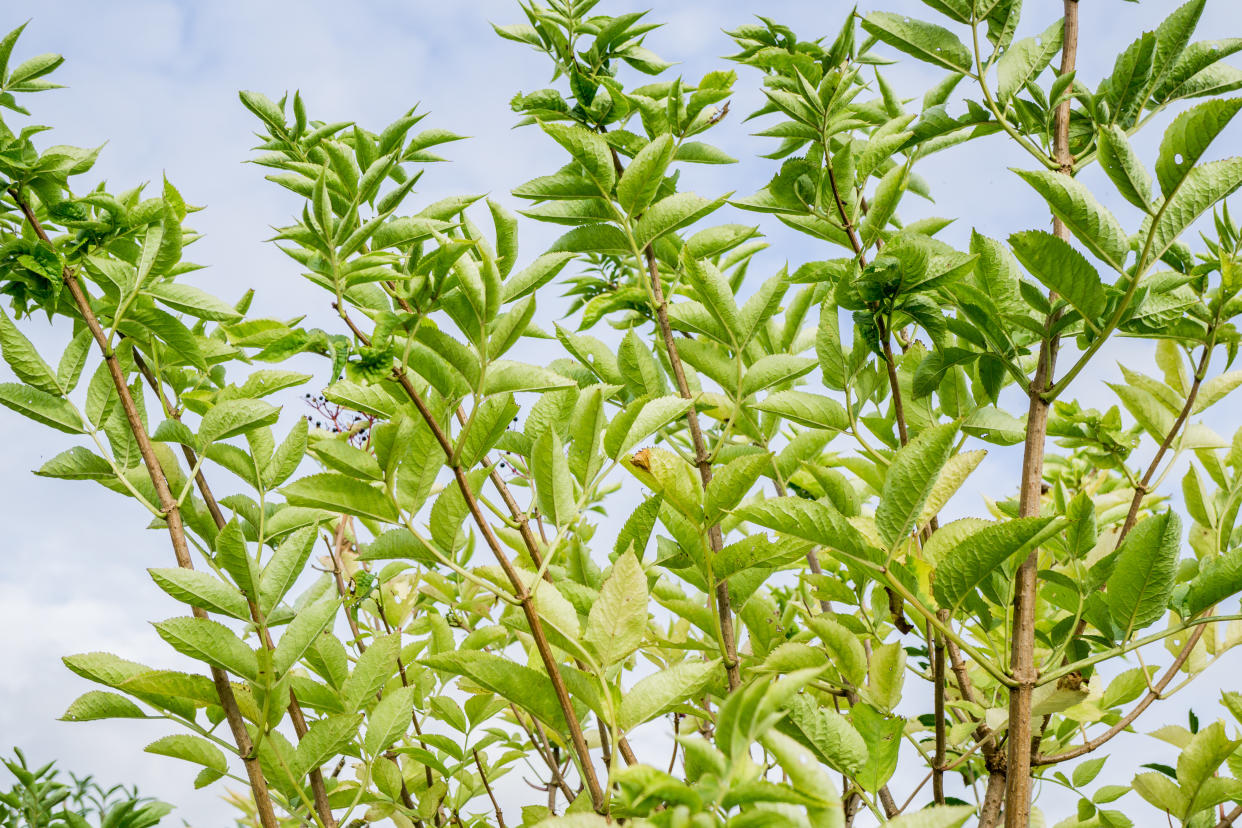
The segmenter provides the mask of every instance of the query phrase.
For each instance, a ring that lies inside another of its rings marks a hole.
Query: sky
[[[320,294],[304,285],[294,264],[265,240],[298,206],[291,194],[263,180],[263,170],[244,163],[253,144],[254,118],[237,102],[238,89],[257,89],[275,97],[300,88],[313,119],[356,121],[376,131],[415,105],[429,114],[420,127],[443,127],[473,138],[441,148],[454,163],[430,168],[421,186],[422,203],[457,193],[487,193],[516,209],[509,189],[564,162],[559,149],[533,129],[513,129],[512,94],[548,86],[550,72],[540,55],[494,36],[489,23],[518,22],[521,13],[510,0],[440,1],[216,0],[198,3],[173,0],[43,0],[0,5],[0,31],[32,18],[14,59],[54,50],[67,58],[53,78],[69,88],[28,98],[37,121],[56,127],[49,142],[105,147],[89,183],[104,177],[115,190],[168,177],[190,203],[208,206],[191,220],[204,237],[185,256],[208,267],[190,280],[229,301],[256,287],[255,315],[293,317],[322,306]],[[141,747],[168,729],[125,722],[76,725],[54,721],[74,697],[90,688],[58,662],[65,653],[104,649],[155,665],[174,663],[148,623],[181,611],[150,582],[145,567],[170,565],[165,535],[144,530],[144,514],[100,487],[39,478],[28,473],[71,443],[5,409],[0,414],[8,439],[0,441],[0,515],[7,529],[0,573],[0,751],[21,744],[36,761],[59,758],[68,768],[112,782],[138,782],[143,792],[177,803],[179,816],[201,827],[223,824],[228,814],[215,791],[191,792],[191,766],[142,753]],[[937,155],[919,168],[937,196],[935,205],[914,205],[918,215],[964,216],[945,236],[961,244],[973,226],[991,237],[1049,225],[1039,198],[1006,170],[1029,160],[1000,136]],[[721,32],[761,12],[791,26],[805,39],[834,36],[850,6],[838,0],[745,2],[734,0],[650,0],[651,19],[666,22],[646,43],[690,79],[723,67],[734,44]],[[1126,44],[1176,8],[1166,0],[1083,0],[1079,77],[1094,87]],[[709,137],[743,163],[688,171],[683,180],[699,193],[750,193],[767,183],[773,163],[754,157],[774,147],[740,117],[730,117]],[[762,277],[789,263],[836,255],[760,216],[727,211],[717,220],[759,223],[772,245],[751,269]],[[1103,381],[1119,378],[1113,360],[1123,354],[1134,367],[1154,373],[1149,350],[1125,345],[1107,349],[1078,384],[1084,403],[1109,404]],[[961,496],[968,499],[1011,489],[1017,454],[1000,452],[970,482]],[[1209,0],[1199,38],[1242,35],[1242,13],[1234,0]],[[1172,760],[1172,750],[1146,736],[1119,739],[1116,765]],[[905,61],[889,77],[901,93],[916,98],[939,74]],[[1210,705],[1222,678],[1219,671],[1169,703],[1168,719],[1183,721],[1186,698]],[[527,262],[553,241],[557,228],[523,222],[522,259]],[[758,107],[755,74],[742,69],[731,112],[742,115]],[[859,11],[880,9],[929,18],[935,16],[916,0],[863,0]],[[1034,34],[1052,22],[1059,4],[1030,2],[1021,35]],[[1135,145],[1150,163],[1167,118],[1157,119]],[[1137,228],[1137,212],[1118,198],[1104,199],[1125,224]],[[51,348],[60,334],[35,324],[35,342]],[[1096,168],[1083,177],[1102,192],[1112,192]],[[1235,125],[1216,145],[1237,147],[1241,134]],[[325,305],[310,318],[332,323]],[[896,780],[899,798],[916,780]],[[602,12],[630,9],[606,0]]]

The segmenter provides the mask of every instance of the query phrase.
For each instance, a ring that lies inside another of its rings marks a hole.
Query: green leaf
[[[603,136],[579,126],[555,123],[540,123],[543,130],[569,152],[574,159],[583,169],[586,174],[596,185],[601,195],[606,198],[611,196],[613,186],[616,181],[616,175],[610,148]]]
[[[868,792],[876,792],[887,783],[896,769],[905,720],[896,716],[887,716],[864,704],[851,707],[851,722],[862,737],[868,748],[869,760],[856,777],[859,784]]]
[[[132,718],[139,719],[147,717],[146,713],[131,700],[121,695],[104,691],[89,691],[72,702],[60,719],[64,721],[77,722],[92,721],[116,718]]]
[[[38,91],[38,87],[28,86],[30,82],[51,72],[61,65],[64,59],[61,55],[52,53],[44,53],[36,56],[25,61],[14,68],[4,84],[11,91],[26,91],[22,88],[27,86],[29,91]]]
[[[66,392],[72,391],[79,381],[94,342],[91,332],[87,329],[83,329],[73,337],[62,354],[57,367],[57,381],[60,387]]]
[[[1159,810],[1172,814],[1180,814],[1184,811],[1188,798],[1168,776],[1159,772],[1137,773],[1132,782],[1132,786],[1140,796]]]
[[[1149,230],[1150,220],[1144,223],[1144,230],[1150,232],[1150,248],[1147,262],[1153,262],[1162,257],[1184,231],[1203,214],[1242,186],[1242,156],[1199,165],[1191,169],[1177,189],[1167,200],[1160,212],[1154,227]]]
[[[1184,617],[1189,618],[1198,614],[1242,590],[1242,548],[1237,548],[1202,563],[1199,572],[1190,583],[1185,601]]]
[[[223,774],[228,770],[226,757],[220,749],[205,739],[189,734],[177,734],[164,737],[151,743],[144,748],[144,752],[180,759],[201,765]]]
[[[829,663],[836,667],[842,678],[857,688],[862,686],[867,673],[867,655],[857,635],[836,621],[823,615],[808,618],[808,626],[819,638],[829,656]]]
[[[878,551],[868,543],[864,536],[836,511],[822,503],[797,497],[781,497],[746,503],[734,511],[735,516],[751,522],[846,554],[857,559],[872,561],[878,556]]]
[[[949,459],[941,470],[915,524],[917,526],[924,526],[941,511],[987,454],[986,450],[979,449],[956,454]]]
[[[543,391],[573,386],[574,382],[549,369],[527,364],[505,360],[497,360],[488,365],[484,381],[483,392],[485,396],[508,393]]]
[[[876,527],[881,539],[890,549],[909,534],[935,484],[941,469],[949,459],[957,429],[955,424],[949,423],[926,429],[895,454],[886,474],[880,500],[875,513]]]
[[[789,721],[826,763],[840,772],[853,775],[863,768],[867,761],[866,743],[844,715],[834,710],[822,707],[804,695],[794,696],[790,706]]]
[[[822,371],[825,386],[831,390],[843,391],[850,373],[848,355],[842,344],[840,333],[838,311],[837,306],[826,299],[821,306],[820,321],[817,331],[815,347]]]
[[[395,523],[399,517],[398,509],[383,490],[351,477],[336,473],[321,473],[301,478],[280,489],[290,504],[307,506]]]
[[[566,526],[573,522],[577,516],[576,498],[573,479],[569,469],[568,458],[560,439],[554,430],[548,429],[536,439],[532,450],[531,465],[540,512],[556,526]]]
[[[643,678],[622,694],[618,715],[618,724],[625,731],[663,715],[687,699],[699,695],[719,669],[720,663],[719,659],[712,661],[686,661],[656,672]]]
[[[1101,84],[1098,97],[1110,108],[1112,121],[1119,121],[1123,127],[1133,124],[1145,101],[1146,94],[1152,74],[1155,54],[1156,38],[1153,32],[1145,32],[1125,49],[1116,59],[1113,71]]]
[[[238,388],[238,392],[242,397],[254,398],[265,397],[284,389],[299,386],[312,379],[312,375],[290,371],[271,369],[262,369],[249,374],[244,383]]]
[[[332,437],[317,437],[310,448],[311,454],[329,469],[342,472],[348,476],[368,482],[381,480],[384,476],[374,456],[368,451],[356,447],[344,440]]]
[[[1125,199],[1135,206],[1147,212],[1151,212],[1151,177],[1132,147],[1124,130],[1116,125],[1103,125],[1097,134],[1098,159],[1101,166]]]
[[[467,678],[475,684],[498,695],[538,718],[546,725],[558,730],[564,726],[564,718],[551,681],[545,673],[517,664],[502,656],[476,651],[455,651],[423,658],[419,662],[431,668]]]
[[[144,292],[154,297],[167,306],[199,319],[228,322],[240,320],[242,315],[225,302],[198,288],[185,284],[174,282],[159,282],[145,287]]]
[[[1209,100],[1182,113],[1170,124],[1163,137],[1155,167],[1157,177],[1162,191],[1167,198],[1178,190],[1195,164],[1201,159],[1211,143],[1227,126],[1242,106],[1242,98]]]
[[[1232,791],[1221,785],[1224,780],[1214,778],[1224,762],[1242,745],[1242,740],[1232,740],[1227,737],[1223,723],[1217,721],[1195,734],[1180,754],[1177,761],[1177,775],[1182,794],[1186,799],[1184,809],[1177,814],[1182,820],[1188,820],[1195,813],[1238,798],[1239,793],[1237,780],[1232,780]]]
[[[613,459],[619,458],[659,429],[685,415],[694,403],[677,396],[668,395],[653,399],[640,398],[629,404],[623,412],[614,416],[605,433],[603,444],[606,453]]]
[[[164,183],[165,194],[162,221],[148,226],[137,264],[137,281],[139,285],[145,285],[149,278],[168,274],[180,259],[182,246],[182,231],[179,218],[170,196],[176,193],[166,179]]]
[[[922,61],[934,64],[960,73],[970,73],[973,61],[969,50],[952,32],[940,26],[901,15],[885,12],[873,12],[865,17],[862,22],[864,30],[897,49]]]
[[[1124,639],[1158,620],[1164,613],[1173,584],[1180,542],[1180,522],[1175,513],[1167,512],[1144,519],[1135,526],[1121,546],[1113,573],[1108,582],[1106,595],[1110,617]]]
[[[487,204],[492,217],[496,233],[496,251],[497,267],[499,275],[502,279],[511,272],[516,262],[518,252],[517,217],[500,204],[489,198]]]
[[[573,229],[561,236],[549,249],[549,254],[598,253],[624,255],[630,254],[630,238],[621,230],[612,224],[592,224]]]
[[[361,714],[346,714],[322,718],[311,725],[307,732],[298,742],[292,771],[299,780],[309,772],[321,766],[342,752],[355,738],[362,718]]]
[[[258,680],[258,666],[255,654],[232,630],[222,624],[208,619],[193,617],[176,617],[154,624],[156,630],[161,637],[180,653],[251,680]]]
[[[689,141],[683,141],[676,149],[675,160],[684,162],[708,164],[736,164],[737,160],[722,150],[712,145],[703,142]]]
[[[897,206],[910,184],[910,172],[907,164],[896,164],[883,177],[877,186],[871,207],[861,223],[860,232],[864,246],[869,246],[881,238],[883,231],[895,212]]]
[[[223,582],[213,574],[197,570],[174,568],[157,569],[152,567],[148,572],[159,587],[174,598],[182,602],[210,612],[217,612],[245,621],[251,620],[246,597],[230,585]]]
[[[363,741],[363,747],[367,755],[377,756],[400,738],[409,729],[415,705],[415,695],[417,688],[412,685],[395,688],[387,693],[369,714],[366,731]]]
[[[571,252],[557,252],[542,254],[530,265],[506,281],[503,288],[502,301],[508,303],[528,295],[554,278],[575,255]]]
[[[80,446],[75,446],[57,455],[45,463],[35,474],[46,477],[71,480],[106,480],[114,478],[115,473],[107,460]]]
[[[29,23],[23,23],[5,35],[0,41],[0,81],[6,77],[8,64],[14,47],[21,34]]]
[[[979,288],[990,297],[998,308],[1006,308],[1020,301],[1019,294],[1019,277],[1011,256],[1003,243],[980,234],[972,230],[970,252],[978,255],[974,272],[974,278]]]
[[[393,418],[397,408],[395,400],[378,385],[363,385],[345,380],[334,383],[324,390],[324,396],[327,401],[343,406],[351,410],[385,419]]]
[[[303,571],[317,539],[317,526],[309,526],[293,531],[281,542],[268,562],[263,568],[259,586],[259,607],[264,614],[269,614],[289,591]]]
[[[788,778],[791,786],[805,796],[814,798],[815,804],[806,804],[807,822],[811,828],[838,828],[843,824],[842,807],[839,793],[825,768],[818,763],[811,752],[791,738],[774,729],[760,736],[760,742],[773,756]]]
[[[843,405],[832,398],[807,392],[792,390],[774,392],[760,402],[754,404],[753,408],[775,414],[790,421],[810,428],[843,431],[849,427],[848,415]]]
[[[727,197],[710,200],[692,193],[675,193],[653,204],[636,223],[633,229],[635,244],[641,250],[665,234],[694,223],[717,209],[726,202]]]
[[[218,403],[203,416],[198,435],[201,444],[205,446],[217,441],[249,432],[254,429],[275,424],[280,414],[280,409],[260,400],[248,399],[234,399]]]
[[[1242,50],[1242,38],[1231,38],[1223,40],[1205,41],[1189,44],[1153,92],[1153,99],[1159,103],[1167,103],[1177,99],[1200,96],[1206,94],[1220,94],[1238,88],[1239,72],[1233,67],[1219,63],[1223,58]]]
[[[1017,554],[1027,551],[1029,544],[1050,522],[1049,518],[1029,517],[989,524],[966,536],[941,556],[935,570],[934,594],[941,607],[955,609],[1000,567]]]
[[[1027,171],[1016,170],[1017,174],[1030,184],[1047,202],[1051,210],[1092,253],[1118,271],[1122,271],[1129,249],[1128,235],[1113,214],[1100,204],[1085,185],[1073,178],[1049,170]]]
[[[4,359],[18,379],[30,386],[50,395],[60,396],[62,391],[56,372],[43,360],[32,344],[19,330],[7,314],[0,310],[0,348]]]
[[[605,668],[623,661],[641,645],[647,626],[648,587],[646,575],[634,552],[626,552],[614,562],[611,572],[601,587],[598,599],[592,604],[583,638],[592,648]]]
[[[1072,781],[1075,787],[1084,787],[1092,782],[1099,773],[1108,757],[1102,756],[1097,758],[1086,760],[1075,767],[1072,774]]]
[[[246,538],[239,519],[235,517],[217,534],[215,541],[216,561],[233,579],[240,589],[248,596],[254,597],[255,593],[254,585],[256,572],[253,558],[249,554]]]
[[[457,443],[458,460],[462,467],[468,469],[478,464],[495,445],[505,432],[519,412],[519,408],[511,395],[499,395],[484,400],[474,412],[474,416],[470,420],[470,429],[464,440],[459,435]]]
[[[811,372],[818,364],[818,360],[810,357],[800,357],[787,354],[768,354],[758,359],[745,370],[740,391],[741,396],[745,397],[771,387],[787,383]]]
[[[664,179],[664,175],[677,149],[673,137],[666,134],[654,139],[636,154],[617,184],[617,200],[628,215],[641,214],[652,201]]]
[[[368,702],[397,672],[397,660],[400,654],[400,634],[391,634],[377,638],[358,659],[353,669],[342,685],[341,694],[347,710],[358,710],[363,708]]]
[[[892,711],[900,701],[907,655],[900,642],[890,642],[874,647],[868,671],[867,698],[881,710]]]
[[[742,344],[745,338],[745,332],[731,286],[726,278],[714,264],[697,260],[690,257],[683,257],[686,278],[696,297],[728,335],[728,340],[722,344],[734,346],[735,350]]]
[[[1146,670],[1137,667],[1122,672],[1109,682],[1100,699],[1100,705],[1105,709],[1109,709],[1123,705],[1135,700],[1147,691],[1154,665]]]
[[[1098,330],[1103,324],[1102,318],[1107,308],[1107,295],[1099,275],[1087,259],[1067,242],[1045,231],[1031,230],[1013,234],[1009,240],[1014,254],[1026,269],[1049,289],[1066,298],[1092,328]]]
[[[996,62],[998,75],[997,98],[1002,102],[1007,101],[1020,91],[1028,82],[1037,78],[1061,50],[1064,27],[1063,20],[1058,19],[1038,37],[1024,38],[1013,42]]]
[[[929,807],[921,811],[900,815],[885,824],[890,828],[961,828],[974,813],[974,808],[967,805],[946,805]]]
[[[278,642],[272,657],[272,665],[277,679],[292,669],[323,632],[328,629],[335,618],[339,603],[335,594],[321,599],[299,610],[288,626]]]
[[[1192,413],[1200,413],[1219,401],[1242,385],[1242,371],[1229,371],[1213,378],[1202,384],[1195,402]]]
[[[723,514],[735,508],[749,492],[761,474],[770,468],[773,461],[771,455],[765,452],[744,455],[732,460],[722,466],[715,467],[714,474],[705,491],[705,511],[708,522],[718,522]]]
[[[1191,37],[1200,21],[1207,0],[1189,0],[1166,16],[1155,31],[1157,42],[1153,64],[1153,83],[1158,83],[1167,77],[1177,61],[1184,55]]]
[[[583,812],[578,813],[567,813],[562,816],[557,816],[537,822],[537,828],[609,828],[613,823],[598,814]],[[575,800],[575,804],[580,801],[589,803],[590,799],[585,795],[580,795],[578,800]]]

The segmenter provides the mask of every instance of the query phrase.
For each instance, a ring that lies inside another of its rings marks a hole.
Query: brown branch
[[[693,396],[686,380],[684,368],[669,321],[667,300],[665,296],[657,262],[652,247],[648,245],[642,250],[654,302],[654,310],[662,343],[672,369],[679,396],[692,402],[686,415],[702,486],[705,490],[712,479],[711,457],[703,436]],[[727,580],[722,580],[715,585],[715,595],[728,683],[730,693],[741,686],[740,664],[738,659],[730,592]],[[724,548],[723,535],[718,523],[708,529],[709,542],[714,555]],[[617,151],[610,147],[610,152],[617,179],[621,178],[625,171]],[[727,103],[717,116],[717,122],[728,113]]]
[[[510,583],[528,624],[541,659],[548,674],[569,730],[571,742],[579,759],[580,769],[596,810],[602,812],[605,805],[604,793],[599,783],[582,729],[550,644],[528,588],[518,572],[513,566],[481,509],[464,470],[460,463],[453,459],[453,445],[404,370],[394,369],[394,375],[441,447],[472,518]],[[338,308],[342,317],[362,342],[369,341],[348,317],[343,308]]]
[[[513,520],[517,525],[527,551],[536,567],[542,567],[540,543],[531,529],[528,517],[517,502],[495,464],[485,456],[479,463],[488,471],[489,479],[500,495]],[[417,392],[404,370],[394,368],[394,375],[408,396],[416,405],[431,428],[447,457],[452,458],[452,445],[447,440],[425,406],[415,399]],[[353,321],[342,307],[334,303],[334,308],[358,340],[368,346],[371,340]],[[637,764],[637,760],[627,740],[621,736],[618,745],[627,764]],[[409,304],[402,299],[397,299],[405,311],[413,312]],[[551,572],[544,571],[544,580],[551,582]],[[462,413],[459,408],[455,413],[459,421],[463,421]],[[498,547],[492,547],[497,555],[501,554]]]
[[[1223,816],[1220,821],[1216,824],[1215,828],[1230,828],[1242,815],[1242,805],[1238,805],[1232,810]]]
[[[826,159],[825,167],[828,174],[829,182],[835,204],[843,226],[859,264],[860,268],[865,267],[867,263],[864,249],[859,239],[842,198],[830,157]]]
[[[1033,739],[1031,713],[1033,693],[1038,676],[1035,660],[1035,607],[1037,596],[1039,549],[1034,549],[1020,566],[1015,578],[1013,607],[1011,669],[1017,685],[1010,693],[1004,817],[1006,828],[1028,828],[1031,807]],[[1056,319],[1051,315],[1046,321],[1035,376],[1028,390],[1029,404],[1018,513],[1024,518],[1040,514],[1044,460],[1049,404],[1044,395],[1052,385],[1058,340],[1049,334]],[[1064,0],[1064,35],[1059,75],[1063,78],[1075,70],[1079,35],[1079,0]],[[1073,176],[1074,160],[1069,146],[1070,102],[1068,98],[1057,107],[1054,128],[1054,156],[1061,174]],[[1065,241],[1071,236],[1064,222],[1057,218],[1053,222],[1054,234]]]
[[[1151,482],[1159,468],[1161,462],[1189,417],[1206,373],[1215,341],[1215,325],[1208,331],[1208,340],[1204,345],[1204,349],[1185,403],[1158,449],[1136,489],[1128,512],[1117,541],[1118,548],[1137,521],[1137,517],[1143,500],[1150,490]]]
[[[157,457],[119,362],[94,312],[88,296],[71,268],[62,268],[62,279],[103,357],[128,423],[157,496],[179,568],[193,569],[179,506],[172,494],[163,468]],[[254,752],[254,747],[237,704],[229,678],[224,670],[211,666],[211,676],[229,727],[246,769],[257,811],[263,828],[278,828],[266,780]],[[23,213],[31,228],[43,242],[51,244],[50,239],[30,205],[15,187],[8,192]],[[191,607],[192,615],[205,619],[208,613],[197,607]]]
[[[989,775],[983,803],[980,809],[979,828],[994,828],[998,825],[1005,796],[1007,783],[1005,774],[993,772]]]
[[[485,773],[479,757],[478,751],[476,748],[473,752],[473,756],[485,789],[488,796],[491,802],[497,818],[497,828],[506,828],[501,808],[494,795]]]
[[[877,328],[885,359],[886,371],[894,406],[894,414],[901,446],[906,445],[909,440],[902,395],[899,384],[894,355],[891,347],[890,334],[882,319],[876,318]],[[867,266],[865,251],[846,209],[830,158],[825,165],[833,198],[842,226],[846,233],[860,269]],[[903,635],[912,632],[914,627],[905,617],[903,599],[892,590],[886,587],[891,617],[895,627]]]
[[[1189,416],[1206,373],[1214,343],[1214,326],[1205,345],[1186,402],[1162,442],[1135,491],[1127,515],[1114,548],[1118,548],[1137,522],[1137,513],[1163,458],[1170,448]],[[1166,672],[1134,709],[1105,733],[1079,747],[1051,756],[1035,756],[1031,763],[1037,766],[1054,764],[1081,756],[1091,752],[1124,730],[1155,701],[1160,699],[1163,691],[1185,662],[1204,631],[1204,626],[1197,626]],[[1081,619],[1073,635],[1080,635],[1085,628],[1086,622]]]
[[[192,447],[183,443],[181,447],[189,468],[194,471],[196,485],[217,528],[223,530],[227,521],[207,481],[196,454]],[[321,769],[317,767],[308,772],[316,811],[325,828],[336,828],[336,821],[329,802]],[[180,411],[171,405],[164,392],[162,383],[136,349],[133,353],[135,365],[158,397],[164,410],[172,419],[180,421]],[[303,711],[292,687],[289,691],[288,711],[299,742],[309,730]],[[269,650],[275,650],[274,642],[257,606],[250,596],[246,596],[251,619],[260,632],[264,646]]]
[[[653,295],[658,326],[679,394],[684,399],[693,401],[685,414],[695,452],[695,459],[703,489],[707,488],[713,478],[710,455],[703,436],[693,395],[690,391],[668,317],[667,303],[654,253],[649,245],[643,250]],[[737,653],[730,593],[727,580],[720,580],[715,586],[717,610],[725,652],[725,664],[730,693],[741,686],[740,668]],[[723,536],[718,523],[708,528],[709,541],[714,555],[724,549]]]
[[[935,750],[932,772],[933,800],[936,805],[945,805],[944,779],[946,756],[946,734],[945,701],[946,663],[944,637],[934,631],[929,621],[927,627],[928,633],[933,642],[932,663],[932,678],[934,685]],[[939,613],[942,622],[947,621],[949,617],[949,611],[942,609]]]

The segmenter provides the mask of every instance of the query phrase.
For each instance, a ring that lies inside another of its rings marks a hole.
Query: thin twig
[[[483,768],[477,749],[473,750],[473,756],[485,789],[488,796],[491,801],[496,815],[498,828],[505,828],[505,823],[501,808],[494,795]]]

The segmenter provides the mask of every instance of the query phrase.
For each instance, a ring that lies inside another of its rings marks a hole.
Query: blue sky
[[[442,149],[454,163],[430,168],[421,189],[425,201],[461,192],[489,192],[514,208],[510,188],[562,163],[558,149],[532,129],[512,130],[511,95],[548,85],[549,74],[539,55],[494,36],[488,22],[516,22],[521,14],[510,0],[326,2],[322,0],[175,2],[171,0],[43,0],[0,7],[0,29],[6,31],[33,15],[17,57],[58,50],[68,59],[54,78],[69,88],[29,99],[37,121],[55,126],[51,142],[93,146],[108,141],[95,172],[118,190],[168,175],[189,202],[208,205],[192,222],[205,236],[186,256],[209,267],[192,280],[228,300],[255,286],[257,314],[289,317],[322,305],[318,292],[304,287],[293,263],[264,241],[295,207],[293,199],[245,161],[253,144],[253,119],[236,100],[239,88],[257,89],[277,97],[284,89],[301,89],[313,117],[380,127],[416,103],[430,115],[423,123],[475,137]],[[201,826],[221,824],[224,812],[213,792],[189,792],[192,769],[140,752],[165,729],[121,724],[69,725],[53,721],[86,685],[59,665],[60,654],[104,648],[138,660],[169,665],[167,650],[146,623],[180,611],[149,582],[144,567],[168,565],[165,536],[143,530],[144,515],[102,488],[46,480],[27,473],[67,446],[66,440],[0,409],[8,438],[0,443],[0,500],[8,537],[0,563],[0,748],[21,744],[38,760],[60,757],[72,769],[131,783],[180,805],[179,815]],[[1049,224],[1036,195],[1018,184],[1006,167],[1030,164],[1000,137],[937,156],[921,167],[938,200],[918,210],[950,217],[971,215],[979,231],[998,237]],[[647,43],[691,78],[721,67],[733,44],[720,32],[761,12],[793,27],[804,37],[832,36],[850,6],[837,0],[738,2],[652,0],[651,18],[668,22]],[[1082,4],[1083,49],[1079,76],[1093,86],[1128,42],[1177,6],[1166,0],[1088,0]],[[701,193],[753,192],[771,175],[771,163],[753,157],[771,147],[738,117],[730,117],[711,137],[743,164],[698,170],[685,179]],[[773,245],[751,271],[760,274],[830,254],[772,222],[761,221]],[[1235,0],[1209,0],[1199,38],[1242,34],[1242,14]],[[1081,398],[1094,404],[1105,402],[1101,381],[1115,377],[1116,347],[1081,381]],[[1013,479],[1013,464],[999,461],[972,480],[967,493],[1003,491]],[[918,96],[939,74],[903,64],[890,77],[907,96]],[[1171,750],[1146,737],[1132,737],[1134,748],[1116,764],[1171,759]],[[533,257],[555,236],[555,227],[523,225],[522,256]],[[933,15],[917,0],[865,1],[859,10],[884,9],[927,18]],[[732,110],[742,115],[757,106],[755,76],[743,70]],[[1029,2],[1024,35],[1050,24],[1060,4]],[[1150,162],[1167,118],[1149,128],[1137,147]],[[1117,198],[1108,201],[1127,226],[1138,226],[1134,209]],[[1151,371],[1149,351],[1130,348],[1125,357],[1138,369]],[[963,240],[972,225],[961,220],[947,234]],[[1207,678],[1196,693],[1206,700],[1216,696]],[[721,215],[721,220],[755,222],[754,215]],[[1236,127],[1217,146],[1239,145]],[[56,332],[39,330],[39,342],[56,342]],[[1103,177],[1093,169],[1085,179],[1099,185]],[[606,0],[603,10],[628,8]]]

